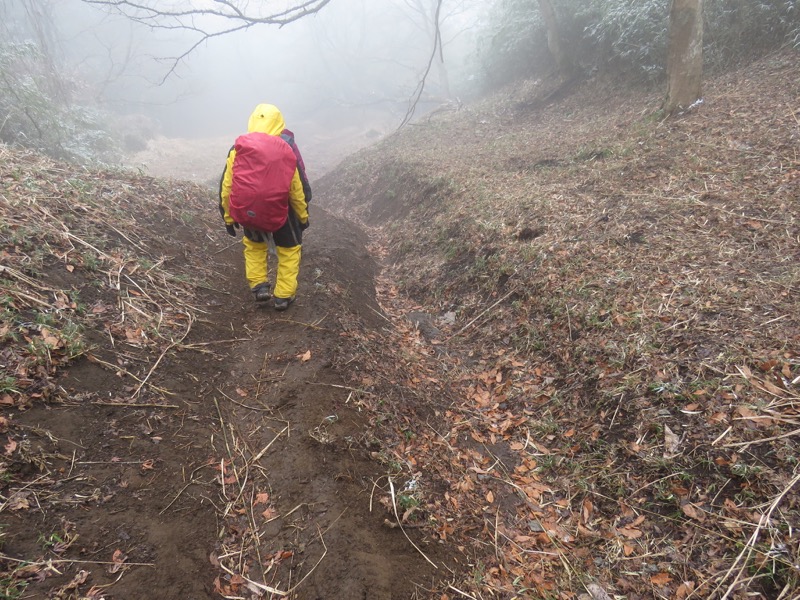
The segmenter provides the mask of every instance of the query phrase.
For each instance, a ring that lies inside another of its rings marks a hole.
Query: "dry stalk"
[[[112,402],[94,401],[89,404],[94,405],[116,407],[145,408],[179,409],[181,407],[177,405],[162,404],[154,403],[143,403],[141,404],[133,402]]]
[[[287,591],[285,595],[290,595],[301,586],[304,582],[316,569],[325,557],[328,550],[323,537],[322,533],[318,528],[318,532],[319,538],[324,550],[322,555],[312,569],[296,584]]]
[[[269,449],[278,439],[284,432],[288,432],[290,427],[289,423],[287,423],[286,427],[276,434],[272,440],[254,457],[250,460],[248,464],[252,464],[260,460],[263,456]]]
[[[264,358],[262,365],[261,373],[265,373],[267,368],[267,362],[269,357],[269,353],[265,353]],[[261,389],[261,378],[259,378],[257,385],[255,399],[257,402],[260,395]]]
[[[87,359],[93,362],[95,362],[112,370],[115,372],[121,373],[134,379],[139,382],[142,382],[142,380],[129,371],[117,365],[102,360],[91,354],[87,354]],[[156,386],[154,384],[148,383],[147,385],[157,392],[167,395],[174,395],[172,392]]]
[[[746,446],[784,439],[790,437],[800,434],[800,429],[797,429],[790,432],[780,435],[748,441],[742,442],[738,442],[726,444],[722,447],[737,447]]]
[[[800,480],[800,474],[797,474],[780,494],[772,501],[767,512],[760,517],[755,529],[742,550],[738,555],[731,566],[716,586],[708,596],[713,598],[729,578],[736,570],[736,576],[723,595],[719,600],[726,600],[734,592],[747,568],[750,557],[757,551],[755,547],[762,529],[769,526],[773,512],[776,510],[785,497]],[[691,598],[691,594],[687,599]]]
[[[394,485],[391,477],[388,477],[390,488],[393,508],[395,517],[398,524],[405,537],[424,559],[436,569],[440,568],[413,542],[406,532],[403,526],[400,518],[398,512]]]
[[[27,566],[34,567],[44,567],[55,564],[79,564],[102,565],[108,565],[115,566],[120,564],[118,563],[103,561],[78,560],[64,559],[48,559],[47,561],[33,562],[23,559],[17,559],[0,553],[0,560],[18,563],[23,563]],[[134,566],[155,567],[156,563],[145,563],[125,562],[123,566]]]
[[[277,319],[278,322],[284,322],[299,325],[307,328],[316,330],[321,331],[331,331],[327,328],[316,325],[324,319],[324,317],[315,323],[308,323],[291,319],[287,319],[285,318],[281,319]]]
[[[468,598],[471,600],[480,600],[474,596],[455,587],[451,584],[449,584],[447,588],[461,595],[466,598]]]
[[[141,382],[131,396],[135,398],[140,392],[142,388],[147,382],[166,354],[173,348],[181,343],[188,335],[191,329],[194,319],[191,314],[186,313],[189,320],[186,330],[177,342],[172,342],[164,349],[159,357],[144,379]]]
[[[189,477],[189,482],[185,484],[171,502],[160,511],[159,514],[160,515],[167,511],[178,499],[188,487],[195,483],[194,475],[200,470],[208,466],[209,465],[205,464],[198,467],[193,470]]]
[[[507,294],[487,308],[478,315],[458,331],[447,338],[448,341],[453,338],[457,337],[463,333],[472,326],[478,321],[487,313],[500,304],[512,295],[518,291],[515,287]]]
[[[219,388],[217,389],[227,400],[236,405],[246,409],[256,411],[267,412],[271,413],[273,409],[266,407],[256,407],[245,404],[233,399],[227,394]]]

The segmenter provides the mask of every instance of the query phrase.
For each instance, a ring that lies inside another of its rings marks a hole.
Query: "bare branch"
[[[309,0],[291,6],[283,10],[268,14],[249,13],[246,9],[239,8],[241,3],[248,7],[248,3],[237,0],[214,0],[218,8],[192,8],[190,3],[187,3],[189,7],[184,9],[172,9],[164,8],[164,3],[153,0],[146,2],[136,2],[129,0],[83,0],[85,3],[104,6],[132,20],[155,27],[163,27],[163,19],[173,19],[186,28],[194,29],[186,25],[186,20],[198,17],[209,17],[217,19],[238,21],[242,23],[276,25],[282,26],[317,12],[332,0]]]
[[[398,128],[398,130],[402,129],[412,119],[419,101],[425,88],[426,81],[437,55],[442,53],[442,45],[440,25],[440,16],[443,0],[437,0],[434,22],[435,26],[435,33],[432,51],[425,71],[420,81],[417,86],[413,99],[406,114]]]
[[[264,3],[260,3],[254,8],[245,0],[214,0],[214,7],[193,7],[190,1],[171,6],[165,6],[166,2],[154,0],[139,1],[127,0],[82,0],[88,4],[103,7],[132,21],[153,29],[184,30],[197,34],[199,39],[178,56],[164,58],[170,65],[161,82],[162,83],[174,73],[180,63],[199,46],[213,38],[244,30],[256,25],[272,25],[280,27],[317,13],[333,0],[309,0],[295,3],[284,9],[264,14],[258,7],[263,7]],[[205,20],[206,24],[201,25],[197,22]]]

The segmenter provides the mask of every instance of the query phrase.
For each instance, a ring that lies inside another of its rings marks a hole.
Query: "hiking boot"
[[[286,310],[289,306],[291,304],[295,301],[295,296],[288,298],[281,298],[275,297],[274,302],[274,306],[276,311],[282,311]]]
[[[252,289],[256,302],[264,302],[270,300],[272,296],[270,288],[267,283],[263,283],[258,285]]]

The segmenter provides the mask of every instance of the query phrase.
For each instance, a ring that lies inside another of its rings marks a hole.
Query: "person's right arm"
[[[235,222],[230,216],[228,209],[232,184],[232,176],[233,164],[236,152],[232,146],[228,154],[225,168],[220,180],[219,193],[219,208],[226,225],[231,225]]]

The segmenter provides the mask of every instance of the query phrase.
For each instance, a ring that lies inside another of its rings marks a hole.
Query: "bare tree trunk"
[[[574,66],[572,58],[572,54],[568,52],[563,41],[561,31],[555,10],[551,0],[538,0],[538,4],[546,27],[548,47],[561,73],[567,75],[571,74]]]
[[[667,96],[663,106],[664,112],[669,115],[681,108],[689,107],[701,97],[703,62],[703,39],[702,0],[672,0],[670,12],[669,41],[667,66],[668,82]]]

